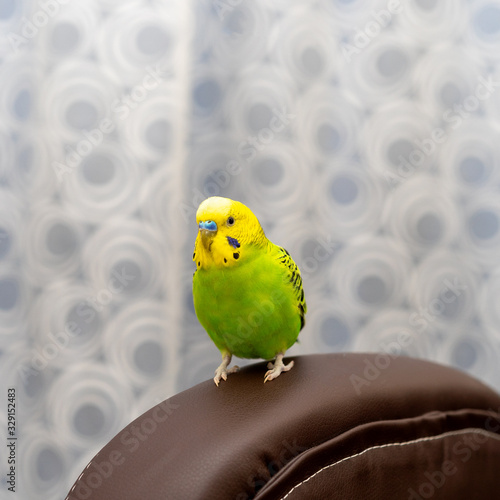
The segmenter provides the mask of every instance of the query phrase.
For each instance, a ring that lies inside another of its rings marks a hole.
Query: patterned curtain
[[[127,423],[154,404],[213,375],[220,356],[195,317],[191,296],[192,250],[196,234],[195,211],[202,199],[216,194],[240,200],[254,211],[270,239],[288,249],[302,270],[309,311],[306,328],[289,354],[352,351],[381,351],[377,370],[389,370],[394,356],[411,355],[454,365],[500,390],[500,2],[496,0],[5,0],[0,3],[0,332],[1,425],[7,430],[7,388],[15,388],[15,487],[22,499],[61,499],[92,456]],[[12,453],[3,441],[0,448],[1,498],[9,498],[8,461]]]

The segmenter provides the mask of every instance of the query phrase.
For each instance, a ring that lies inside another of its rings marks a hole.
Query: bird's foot
[[[294,361],[290,361],[286,366],[282,361],[284,354],[279,353],[276,358],[275,363],[269,362],[267,366],[269,370],[266,372],[265,376],[264,383],[268,381],[272,380],[276,378],[283,372],[289,371],[294,365]]]
[[[223,369],[219,366],[216,371],[215,374],[214,381],[217,386],[218,386],[221,379],[225,381],[227,380],[227,376],[238,371],[239,367],[235,365],[229,369]]]
[[[215,372],[214,382],[218,386],[221,379],[226,381],[229,374],[237,372],[239,369],[239,367],[235,365],[229,369],[227,368],[231,360],[231,355],[225,354],[227,355],[223,355],[223,360]]]

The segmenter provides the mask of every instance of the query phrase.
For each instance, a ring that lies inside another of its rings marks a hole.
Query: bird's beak
[[[213,238],[217,232],[217,224],[211,220],[201,221],[199,224],[199,231],[202,243],[204,245],[205,249],[209,251]]]

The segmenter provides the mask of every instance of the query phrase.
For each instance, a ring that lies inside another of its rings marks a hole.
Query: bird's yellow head
[[[206,268],[214,265],[218,267],[230,267],[245,259],[245,250],[252,246],[258,247],[267,245],[267,239],[258,220],[248,207],[239,202],[224,197],[210,197],[201,203],[196,214],[196,221],[199,227],[193,257],[197,264],[197,268]]]

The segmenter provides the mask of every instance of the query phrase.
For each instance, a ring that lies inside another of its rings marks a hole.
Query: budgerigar
[[[306,305],[300,271],[287,251],[268,240],[256,216],[242,203],[221,197],[211,197],[201,202],[196,215],[198,230],[193,256],[197,268],[193,277],[193,295],[195,311],[200,322],[222,354],[222,362],[215,372],[214,382],[218,386],[221,379],[227,380],[227,375],[238,370],[237,366],[228,369],[232,357],[274,359],[274,363],[270,362],[263,382],[277,378],[281,373],[292,369],[293,361],[285,365],[282,360],[286,350],[295,343],[299,334],[305,323]]]

